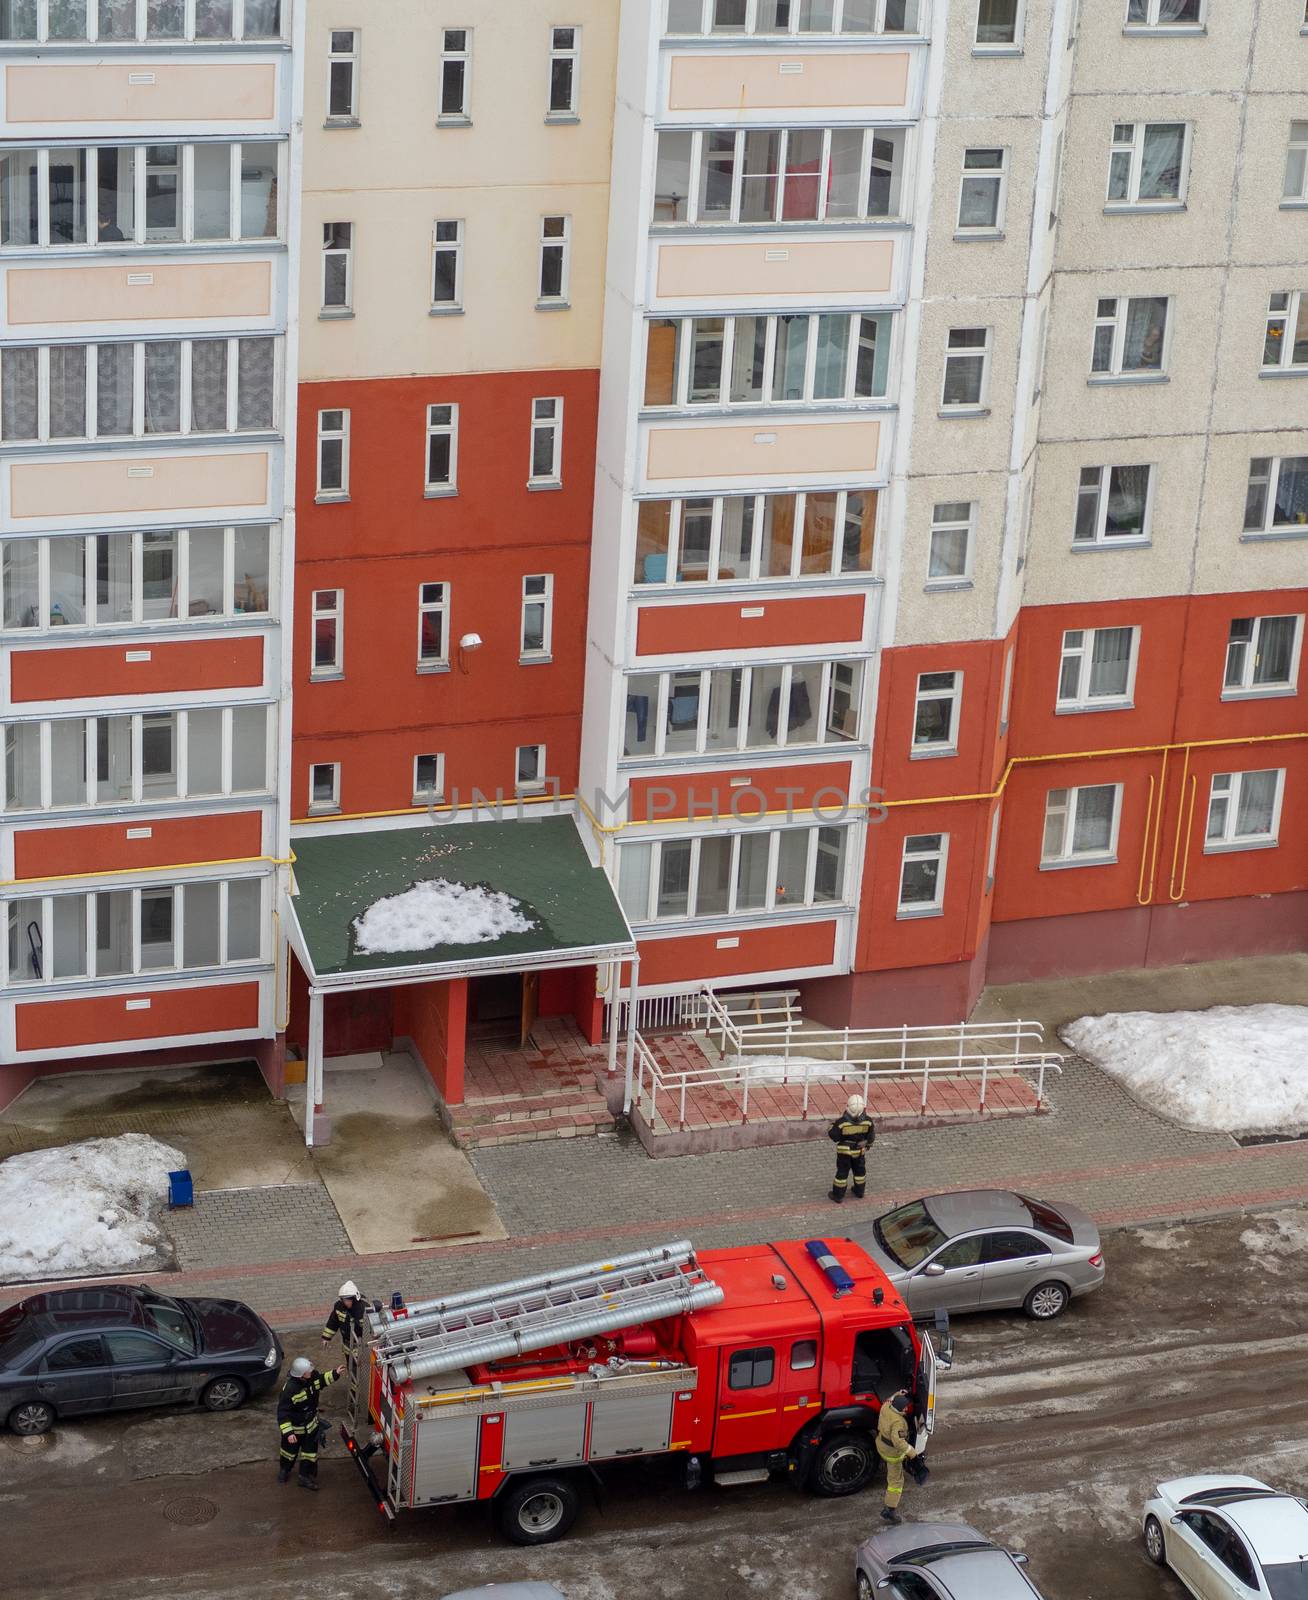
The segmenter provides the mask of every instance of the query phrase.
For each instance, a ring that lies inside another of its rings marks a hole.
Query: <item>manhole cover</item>
[[[197,1496],[186,1496],[171,1500],[164,1507],[164,1518],[177,1525],[194,1527],[203,1525],[211,1521],[217,1514],[218,1507],[212,1500]]]
[[[53,1441],[53,1436],[49,1434],[26,1436],[15,1436],[6,1434],[5,1441],[11,1449],[22,1452],[33,1452],[43,1450],[49,1447]]]

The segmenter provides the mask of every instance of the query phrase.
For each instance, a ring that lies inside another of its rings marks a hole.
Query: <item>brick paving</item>
[[[338,1256],[351,1253],[352,1245],[325,1186],[315,1183],[197,1192],[194,1206],[170,1212],[165,1222],[174,1240],[179,1266],[183,1272],[226,1266],[232,1261],[234,1249],[239,1248],[241,1261],[251,1264],[285,1261],[289,1244],[306,1259]]]

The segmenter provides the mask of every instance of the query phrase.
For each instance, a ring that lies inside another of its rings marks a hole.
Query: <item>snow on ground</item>
[[[1308,1129],[1308,1007],[1266,1004],[1243,1007],[1221,1006],[1198,1012],[1131,1012],[1079,1018],[1060,1029],[1063,1040],[1123,1082],[1133,1095],[1152,1109],[1193,1129],[1234,1133],[1297,1132]]]
[[[186,1167],[184,1153],[148,1136],[132,1133],[10,1156],[0,1163],[0,1281],[20,1281],[156,1269],[171,1262],[171,1245],[160,1227],[159,1214],[168,1194],[167,1172]]]
[[[520,902],[504,893],[441,879],[421,881],[402,893],[377,900],[354,923],[357,949],[362,953],[424,952],[442,945],[474,944],[493,941],[507,934],[528,931],[535,924],[521,912]]]
[[[782,1082],[802,1084],[807,1071],[810,1082],[829,1082],[845,1076],[858,1081],[851,1084],[851,1093],[861,1082],[861,1070],[832,1060],[793,1055],[788,1058],[745,1052],[738,1059],[741,1066],[748,1065],[751,1082]],[[723,1065],[734,1075],[734,1069],[728,1062]]]

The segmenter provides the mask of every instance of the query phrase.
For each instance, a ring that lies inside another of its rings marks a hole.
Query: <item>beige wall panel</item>
[[[766,54],[719,55],[716,51],[674,56],[669,65],[668,110],[677,112],[869,108],[901,108],[907,104],[910,56],[906,51],[839,54],[769,49]]]
[[[655,286],[660,297],[708,299],[749,295],[809,295],[864,293],[884,296],[891,288],[894,275],[894,240],[814,242],[752,241],[747,243],[659,244]]]
[[[1254,52],[1252,82],[1257,91],[1281,90],[1302,93],[1305,79],[1305,58],[1308,54],[1308,39],[1297,38],[1305,24],[1305,8],[1296,0],[1259,0],[1259,26],[1253,44]]]
[[[429,372],[476,372],[599,368],[602,334],[602,304],[608,204],[607,188],[597,185],[539,189],[516,187],[305,195],[305,240],[321,240],[324,221],[352,221],[355,227],[353,318],[318,318],[322,297],[320,250],[307,246],[303,254],[301,286],[300,380],[309,381],[339,376],[363,378]],[[465,223],[463,314],[429,316],[432,225],[437,218],[461,218]],[[570,310],[536,310],[540,216],[556,213],[572,215]]]
[[[1308,276],[1299,268],[1237,268],[1228,277],[1219,333],[1219,378],[1213,397],[1213,428],[1220,433],[1260,430],[1308,429],[1308,367],[1282,369],[1285,375],[1263,376],[1260,372],[1270,294],[1301,287],[1308,290]]]
[[[926,294],[957,294],[1019,295],[1024,293],[1031,231],[1031,208],[1039,148],[1032,123],[1010,117],[943,120],[939,128],[933,165],[936,178],[933,188],[926,284]],[[956,236],[965,150],[979,147],[998,147],[1006,150],[1008,171],[1007,192],[999,237]]]
[[[918,351],[910,471],[915,474],[936,472],[946,462],[964,462],[969,470],[1005,471],[1009,459],[1022,303],[1014,298],[979,299],[963,298],[961,285],[958,300],[929,301],[923,308],[921,342]],[[946,337],[950,328],[983,326],[992,328],[988,415],[938,416],[942,396]],[[975,292],[975,276],[969,288]]]
[[[1239,168],[1232,256],[1236,263],[1301,265],[1308,254],[1308,210],[1302,206],[1281,208],[1287,151],[1292,120],[1302,120],[1305,115],[1305,95],[1301,93],[1253,95],[1248,100],[1244,148]],[[1295,41],[1308,68],[1308,39]]]
[[[70,268],[9,268],[4,276],[8,325],[156,320],[187,321],[203,319],[271,316],[272,307],[272,263],[237,260],[223,263],[155,265],[147,269],[123,265]],[[150,283],[131,282],[149,276]]]
[[[1027,3],[1023,8],[1024,20],[1021,49],[1009,52],[974,51],[977,0],[968,0],[960,6],[952,6],[942,45],[945,57],[941,88],[943,117],[1039,115],[1043,105],[1052,4]]]
[[[1189,91],[1239,92],[1244,86],[1248,62],[1250,5],[1245,3],[1209,3],[1205,31],[1143,36],[1123,30],[1125,6],[1116,0],[1082,0],[1075,58],[1074,92],[1111,95],[1171,91],[1181,84]],[[1282,48],[1290,52],[1298,45],[1297,27],[1287,31]],[[1035,7],[1027,6],[1028,17]]]
[[[688,428],[651,427],[649,434],[646,473],[650,481],[738,476],[766,478],[781,474],[869,474],[877,469],[881,424],[877,419],[810,424],[797,424],[764,420],[745,426],[718,426],[703,424]]]
[[[1303,587],[1308,580],[1308,536],[1241,539],[1250,459],[1254,455],[1300,455],[1304,449],[1303,433],[1288,432],[1220,435],[1211,440],[1203,508],[1204,530],[1197,552],[1194,586],[1198,592],[1219,593],[1282,587]]]
[[[994,636],[995,592],[999,575],[1006,496],[1006,474],[961,474],[910,479],[907,488],[907,510],[893,644],[898,646],[980,639]],[[971,587],[927,589],[931,518],[936,502],[968,501],[975,502]]]
[[[273,120],[276,108],[276,69],[272,64],[218,63],[184,63],[150,59],[129,63],[99,61],[87,64],[9,64],[6,68],[6,121],[11,124],[62,124],[132,122],[228,122],[249,124]],[[132,83],[131,77],[153,76],[153,83]]]
[[[269,455],[265,452],[203,456],[114,457],[73,463],[15,462],[10,470],[10,512],[12,521],[59,516],[81,517],[235,506],[261,506],[267,502],[269,486]],[[129,476],[129,471],[150,470],[151,476]]]

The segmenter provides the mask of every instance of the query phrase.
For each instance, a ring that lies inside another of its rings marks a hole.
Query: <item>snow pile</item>
[[[0,1281],[22,1281],[156,1269],[171,1263],[171,1246],[158,1221],[159,1212],[168,1195],[167,1173],[186,1166],[184,1153],[148,1136],[134,1133],[11,1156],[0,1163]]]
[[[1242,1007],[1219,1006],[1205,1011],[1167,1013],[1133,1012],[1080,1018],[1060,1030],[1063,1038],[1074,1050],[1101,1065],[1149,1108],[1195,1129],[1233,1133],[1296,1132],[1308,1129],[1308,1007],[1267,1004]]]
[[[807,1073],[810,1082],[831,1081],[844,1077],[851,1079],[851,1092],[861,1092],[861,1072],[851,1073],[847,1063],[795,1055],[786,1057],[745,1052],[738,1057],[740,1067],[748,1066],[751,1081],[802,1084]]]
[[[496,940],[507,934],[528,931],[535,924],[521,912],[520,903],[509,895],[477,886],[435,878],[417,883],[405,892],[377,900],[353,923],[358,951],[365,954],[426,951],[443,945],[477,944]]]

